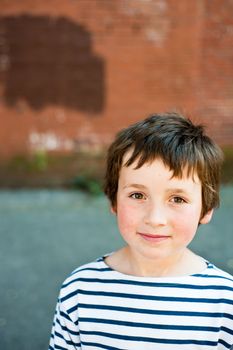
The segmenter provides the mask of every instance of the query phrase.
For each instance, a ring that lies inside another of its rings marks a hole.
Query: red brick
[[[130,0],[54,0],[37,2],[30,0],[2,0],[0,4],[0,118],[1,122],[0,135],[1,142],[0,156],[10,156],[18,153],[34,151],[36,146],[29,142],[32,136],[44,139],[53,137],[60,142],[59,151],[67,145],[106,143],[110,141],[117,130],[153,112],[180,110],[194,119],[207,125],[209,132],[221,145],[233,143],[233,4],[232,0],[212,1],[160,0],[156,1]]]

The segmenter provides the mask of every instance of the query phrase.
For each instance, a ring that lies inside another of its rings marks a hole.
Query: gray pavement
[[[38,350],[47,349],[55,305],[60,285],[64,279],[75,267],[92,260],[103,254],[119,248],[123,244],[117,230],[114,217],[110,214],[107,201],[103,196],[94,198],[82,193],[73,191],[57,191],[42,190],[38,191],[0,191],[0,282],[0,349],[9,350]],[[191,246],[195,251],[220,267],[233,274],[233,186],[222,187],[222,205],[216,212],[210,224],[201,226],[197,235]]]

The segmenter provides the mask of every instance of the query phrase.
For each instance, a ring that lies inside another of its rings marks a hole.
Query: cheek
[[[124,205],[119,205],[117,208],[117,216],[118,226],[121,233],[126,233],[132,229],[134,227],[135,227],[137,221],[138,215],[136,215],[134,208],[126,204],[122,204]]]
[[[188,240],[186,241],[192,240],[196,232],[198,226],[199,220],[200,214],[199,216],[199,211],[196,212],[187,210],[186,212],[180,213],[176,215],[177,216],[173,218],[173,228],[174,226],[176,232],[179,233],[179,237],[184,240]]]

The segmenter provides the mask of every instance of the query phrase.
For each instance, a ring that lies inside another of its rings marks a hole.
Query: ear
[[[212,209],[208,211],[200,220],[200,224],[205,224],[209,223],[212,217],[214,210]]]
[[[117,214],[116,206],[111,206],[110,209],[111,213],[113,214]]]

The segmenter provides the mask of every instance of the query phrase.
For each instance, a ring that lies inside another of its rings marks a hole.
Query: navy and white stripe
[[[94,262],[83,266],[74,271],[65,281],[61,289],[56,309],[49,349],[53,350],[58,349],[65,350],[83,349],[152,350],[187,350],[230,349],[233,344],[233,277],[209,263],[204,273],[189,276],[152,278],[130,276],[122,274],[109,268],[102,258]]]

